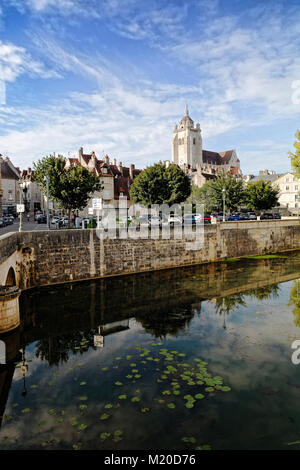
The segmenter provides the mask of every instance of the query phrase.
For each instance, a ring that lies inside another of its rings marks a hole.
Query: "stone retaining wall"
[[[187,249],[187,239],[181,239],[109,239],[101,240],[97,237],[96,230],[63,230],[39,231],[16,233],[0,237],[0,273],[5,265],[5,251],[8,258],[13,255],[13,249],[18,252],[16,271],[18,283],[22,289],[36,286],[102,277],[119,275],[207,263],[225,259],[245,256],[300,249],[300,221],[296,220],[232,222],[204,226],[204,245],[201,249],[193,250]]]

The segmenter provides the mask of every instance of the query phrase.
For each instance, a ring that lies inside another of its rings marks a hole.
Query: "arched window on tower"
[[[193,139],[193,145],[197,144],[196,143],[196,139],[194,137]]]

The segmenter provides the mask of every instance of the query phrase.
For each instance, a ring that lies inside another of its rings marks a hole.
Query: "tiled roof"
[[[74,164],[79,165],[80,163],[78,158],[68,158],[71,164]]]
[[[230,161],[232,157],[234,150],[230,150],[223,152],[215,152],[204,150],[203,151],[203,162],[206,163],[216,165],[221,165],[228,164]]]
[[[19,180],[18,176],[16,175],[10,167],[7,162],[3,161],[1,164],[1,175],[3,179],[8,179]]]
[[[223,163],[229,163],[230,159],[231,160],[234,150],[230,150],[223,152],[219,152],[220,157],[221,156]]]
[[[83,159],[85,165],[92,171],[101,178],[110,177],[114,177],[114,198],[118,200],[121,192],[129,199],[129,188],[132,183],[134,178],[140,174],[142,170],[133,168],[132,171],[133,180],[130,176],[130,168],[128,167],[118,166],[114,164],[108,163],[104,160],[98,160],[96,157],[95,164],[95,168],[92,166],[88,166],[90,161],[92,157],[92,154],[81,154],[81,158]],[[80,165],[80,162],[78,158],[68,158],[71,164],[75,164]],[[102,172],[105,167],[107,169],[107,173]]]
[[[204,149],[202,153],[203,157],[203,163],[213,164],[216,165],[220,165],[222,162],[219,153],[205,150]]]
[[[123,193],[123,196],[126,196],[128,200],[130,199],[129,190],[131,183],[132,185],[133,180],[129,179],[125,177],[126,178],[122,177],[118,178],[115,178],[114,183],[114,199],[119,199],[120,195],[120,193]]]
[[[276,180],[284,174],[275,174],[273,175],[261,175],[255,176],[248,182],[256,182],[261,180],[268,181],[272,182]]]

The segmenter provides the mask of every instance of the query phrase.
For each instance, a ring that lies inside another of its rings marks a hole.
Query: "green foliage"
[[[225,205],[226,211],[235,211],[244,202],[244,195],[243,182],[229,174],[224,174],[208,181],[200,188],[193,187],[192,192],[192,198],[188,201],[194,203],[203,203],[205,212],[219,211],[219,212],[223,211],[223,190],[225,187]]]
[[[271,182],[267,182],[263,180],[260,180],[254,183],[249,182],[245,190],[245,199],[247,207],[253,210],[263,211],[264,210],[269,210],[278,205],[279,189],[278,187],[272,187]]]
[[[294,171],[295,176],[299,178],[300,178],[300,131],[298,130],[295,135],[297,141],[294,142],[295,152],[296,153],[289,152],[289,156],[291,159],[291,164]]]
[[[65,158],[61,156],[57,157],[51,156],[43,158],[34,164],[35,174],[35,179],[42,187],[44,192],[46,192],[46,185],[45,176],[49,176],[49,195],[51,199],[57,202],[70,213],[71,209],[84,209],[93,192],[98,191],[102,189],[99,179],[94,173],[83,167],[79,166],[73,166],[66,170],[65,165]]]
[[[178,204],[186,200],[191,191],[191,185],[189,177],[176,165],[172,163],[167,169],[164,164],[159,163],[149,167],[148,167],[139,174],[131,186],[130,191],[130,196],[133,202],[142,204],[148,207],[152,204],[161,204],[165,203],[170,205],[174,204]]]

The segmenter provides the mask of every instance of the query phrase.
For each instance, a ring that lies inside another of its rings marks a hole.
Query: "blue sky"
[[[240,159],[243,173],[256,173],[260,169],[270,168],[280,172],[290,169],[288,151],[293,149],[294,134],[300,127],[300,0],[279,1],[257,0],[6,0],[0,0],[0,153],[9,156],[17,166],[25,168],[37,159],[54,152],[74,156],[82,145],[87,153],[94,150],[99,157],[106,153],[124,164],[134,163],[140,168],[159,160],[171,159],[171,144],[173,125],[181,119],[187,102],[191,117],[201,124],[204,149],[218,151],[235,148]]]

